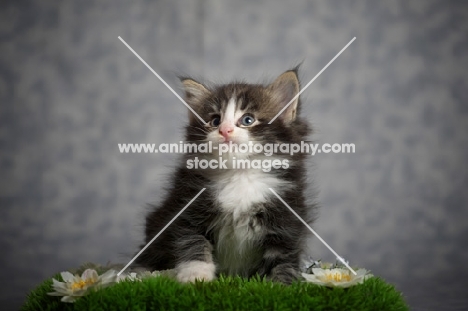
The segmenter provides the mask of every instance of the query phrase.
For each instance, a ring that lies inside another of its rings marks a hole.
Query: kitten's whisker
[[[202,132],[198,132],[192,133],[194,132],[189,132],[190,135],[194,135],[205,136],[208,134],[209,134],[209,132],[205,132],[201,131]]]
[[[206,128],[197,126],[190,125],[188,126],[187,127],[202,131],[202,132],[206,131],[204,132],[208,132],[210,131]]]

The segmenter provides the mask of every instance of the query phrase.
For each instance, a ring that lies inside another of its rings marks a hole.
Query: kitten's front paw
[[[280,282],[286,284],[291,284],[295,281],[301,279],[301,276],[299,272],[295,269],[291,267],[285,266],[287,267],[283,267],[280,265],[272,269],[271,275],[270,277],[272,281]]]
[[[215,272],[216,268],[213,263],[209,263],[202,261],[191,261],[189,262],[185,262],[180,264],[176,267],[177,277],[177,281],[185,283],[190,282],[194,282],[195,280],[210,281],[215,280]]]

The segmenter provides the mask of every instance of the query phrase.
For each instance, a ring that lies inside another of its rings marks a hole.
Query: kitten
[[[314,205],[307,206],[304,194],[305,180],[304,154],[289,155],[277,152],[269,157],[261,153],[228,153],[219,159],[218,152],[212,154],[200,153],[185,154],[171,181],[167,196],[146,218],[146,244],[203,188],[207,189],[136,259],[136,264],[152,270],[176,269],[177,279],[182,282],[192,282],[196,279],[210,281],[220,273],[249,277],[256,274],[288,284],[299,278],[300,255],[304,248],[308,231],[304,225],[277,199],[269,189],[273,189],[304,219],[310,223]],[[296,68],[282,74],[272,83],[266,86],[254,84],[234,83],[210,88],[188,78],[181,79],[185,92],[185,101],[208,124],[204,124],[190,111],[189,124],[186,128],[186,142],[205,143],[211,141],[215,147],[231,142],[239,144],[251,141],[258,143],[299,143],[311,132],[307,122],[299,117],[300,100],[296,99],[272,124],[267,124],[299,91],[300,86]],[[214,169],[188,168],[188,161],[196,156],[200,159],[229,160],[242,159],[263,161],[277,159],[287,164],[277,169],[235,169],[231,164],[227,164],[227,169]]]

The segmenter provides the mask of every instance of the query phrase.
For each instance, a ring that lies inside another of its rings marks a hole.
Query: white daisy
[[[365,280],[373,276],[365,269],[358,269],[355,275],[347,269],[341,268],[328,269],[316,268],[312,268],[313,274],[302,273],[302,275],[306,280],[307,282],[316,283],[314,284],[330,287],[341,287],[346,288],[361,283]]]
[[[74,302],[78,298],[87,294],[90,290],[104,288],[117,282],[117,272],[114,270],[110,270],[99,276],[94,269],[86,269],[81,276],[73,274],[69,272],[62,272],[61,275],[63,282],[52,279],[53,283],[52,285],[54,292],[47,293],[48,295],[55,296],[63,296],[61,301],[66,302]]]

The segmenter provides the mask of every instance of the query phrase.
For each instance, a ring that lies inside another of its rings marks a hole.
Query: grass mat
[[[373,277],[358,285],[346,289],[340,288],[328,288],[305,282],[298,282],[288,286],[278,283],[267,281],[258,277],[248,280],[238,277],[221,277],[211,282],[197,282],[193,284],[181,284],[175,280],[165,276],[159,277],[146,278],[141,281],[134,281],[126,280],[109,287],[80,298],[74,303],[65,303],[60,301],[60,297],[50,296],[46,294],[52,291],[52,283],[51,279],[45,281],[30,293],[21,310],[28,311],[46,310],[50,311],[57,310],[229,310],[340,310],[358,310],[362,311],[371,310],[390,311],[409,310],[400,292],[380,278]],[[61,280],[60,275],[56,275],[54,279]]]

